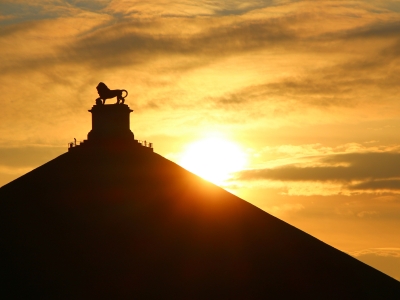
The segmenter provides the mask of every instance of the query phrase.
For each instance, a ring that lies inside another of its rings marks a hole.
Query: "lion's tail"
[[[121,91],[126,93],[126,95],[122,98],[126,98],[128,95],[128,91],[127,90],[123,90]]]

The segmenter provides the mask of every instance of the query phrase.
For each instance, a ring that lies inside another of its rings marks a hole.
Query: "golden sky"
[[[50,0],[36,1],[20,0],[0,0],[0,91],[1,99],[0,122],[0,186],[66,151],[68,143],[75,137],[79,140],[85,139],[91,126],[90,108],[98,96],[95,88],[101,80],[113,89],[125,89],[130,91],[126,101],[134,111],[131,117],[131,128],[137,139],[153,142],[156,152],[178,163],[189,145],[203,139],[219,136],[239,146],[246,155],[247,164],[221,185],[248,201],[341,250],[355,255],[400,280],[400,0],[342,1],[283,1],[275,0],[223,1],[155,0],[150,2],[130,0]]]

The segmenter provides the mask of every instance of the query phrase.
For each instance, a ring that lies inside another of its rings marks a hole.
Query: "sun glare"
[[[231,173],[238,171],[246,165],[246,155],[237,144],[222,138],[212,137],[195,142],[189,145],[183,154],[180,160],[180,165],[192,172],[216,184],[220,185],[230,177]]]

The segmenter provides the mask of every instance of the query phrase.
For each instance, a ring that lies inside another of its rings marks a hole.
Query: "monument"
[[[100,97],[96,99],[96,103],[89,111],[92,115],[92,128],[88,135],[88,139],[79,144],[73,143],[69,143],[69,147],[68,151],[77,151],[78,149],[97,148],[105,148],[111,150],[126,150],[149,151],[153,151],[153,144],[146,141],[135,140],[134,135],[130,128],[130,114],[133,112],[128,105],[124,104],[125,97],[121,96],[123,91],[128,92],[125,90],[109,90],[105,84],[101,82],[97,87],[98,92]],[[114,104],[105,104],[106,99],[114,98],[117,97],[117,102]],[[108,90],[103,90],[103,86]]]

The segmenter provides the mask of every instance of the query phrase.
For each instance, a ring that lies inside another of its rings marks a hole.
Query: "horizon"
[[[67,151],[67,144],[75,138],[79,141],[86,139],[91,127],[90,109],[98,97],[96,85],[104,81],[110,89],[126,89],[129,93],[124,102],[134,111],[131,115],[131,129],[137,139],[153,143],[155,152],[195,172],[197,167],[184,162],[188,156],[191,163],[215,142],[227,152],[236,152],[221,169],[225,168],[245,156],[245,160],[213,181],[221,187],[286,222],[400,280],[400,201],[399,84],[400,55],[399,51],[400,5],[397,1],[263,1],[179,2],[157,1],[151,4],[134,1],[51,1],[33,4],[25,0],[2,2],[0,15],[3,64],[1,68],[3,102],[0,117],[0,187]],[[212,150],[207,156],[216,163],[221,160]],[[107,104],[115,103],[115,98],[107,100]]]

